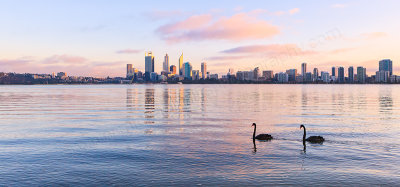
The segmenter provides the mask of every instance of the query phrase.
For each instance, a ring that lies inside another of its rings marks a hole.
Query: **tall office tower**
[[[257,81],[260,76],[260,72],[259,67],[256,67],[253,72],[254,76],[253,79]]]
[[[286,70],[286,72],[288,75],[288,81],[291,82],[296,80],[297,73],[297,69],[288,69],[290,70]]]
[[[334,67],[332,67],[331,77],[332,76],[337,76],[336,72],[336,68]]]
[[[321,78],[324,83],[329,83],[330,82],[329,73],[327,72],[322,71],[321,74]]]
[[[263,77],[267,80],[273,79],[274,77],[273,71],[271,70],[266,70],[268,71],[263,71]]]
[[[344,73],[344,68],[342,67],[338,67],[338,82],[340,83],[344,83],[344,78],[345,80]]]
[[[386,59],[379,61],[379,71],[389,71],[389,75],[392,75],[393,74],[392,67],[392,61],[389,59]]]
[[[353,66],[350,66],[348,69],[348,81],[349,83],[353,83],[354,81],[354,70]]]
[[[301,71],[301,75],[303,76],[303,80],[305,80],[307,70],[306,67],[307,69],[307,64],[306,63],[302,63],[301,66],[302,70]]]
[[[318,77],[319,71],[318,73],[318,68],[314,68],[313,71],[313,80],[315,83],[318,79]]]
[[[169,57],[167,53],[164,58],[163,67],[163,71],[165,72],[169,72]]]
[[[191,66],[190,62],[185,62],[183,65],[183,76],[188,79],[191,79],[192,77],[192,64]]]
[[[176,73],[176,66],[175,65],[171,65],[170,68],[170,70],[171,74],[175,75]]]
[[[385,83],[389,82],[389,73],[391,72],[387,71],[376,71],[375,81],[379,83]]]
[[[179,75],[183,75],[183,52],[179,59]]]
[[[202,73],[201,77],[202,79],[206,79],[207,67],[207,66],[206,62],[202,62],[201,65],[201,75]]]
[[[357,79],[359,83],[365,83],[366,79],[366,68],[361,67],[363,66],[358,66],[360,67],[357,67]]]
[[[127,68],[126,75],[127,78],[131,77],[133,74],[133,68],[132,64],[127,64]]]
[[[150,72],[154,72],[154,57],[151,51],[150,52],[146,52],[145,55],[145,72],[152,73]]]

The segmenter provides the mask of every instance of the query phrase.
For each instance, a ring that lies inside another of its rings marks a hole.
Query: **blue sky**
[[[168,52],[171,64],[177,64],[180,53],[184,52],[184,61],[190,61],[196,69],[200,69],[200,62],[207,61],[210,73],[226,73],[230,67],[236,70],[248,70],[257,66],[264,70],[271,69],[277,72],[292,68],[299,69],[302,62],[307,62],[309,68],[317,67],[328,72],[330,66],[365,66],[370,74],[377,70],[378,60],[390,57],[394,62],[395,74],[398,67],[396,63],[400,57],[396,51],[399,47],[399,24],[396,18],[400,17],[398,1],[383,0],[379,1],[264,1],[199,1],[195,2],[181,1],[79,1],[75,0],[63,1],[39,0],[35,1],[19,0],[0,0],[0,72],[16,72],[47,73],[65,71],[71,75],[106,76],[125,76],[125,63],[131,63],[139,69],[144,70],[144,51],[153,51],[156,61],[156,71],[161,71],[163,55]]]

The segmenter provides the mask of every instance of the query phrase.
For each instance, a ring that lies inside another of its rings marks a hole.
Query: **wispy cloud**
[[[349,6],[348,4],[334,4],[330,6],[333,8],[345,8]]]
[[[363,33],[361,36],[366,39],[373,39],[385,37],[388,35],[384,32],[372,32],[370,33]]]
[[[136,54],[142,52],[142,50],[134,49],[122,49],[124,50],[120,50],[116,51],[116,53],[121,54]]]
[[[148,12],[144,12],[143,14],[145,17],[155,21],[155,20],[159,20],[163,19],[170,18],[182,15],[183,13],[183,12],[176,10],[171,10],[173,11],[167,10],[155,10]]]
[[[54,55],[52,56],[47,58],[42,61],[43,64],[60,64],[69,65],[73,64],[76,65],[80,65],[88,61],[87,60],[87,59],[83,57],[78,56],[64,55]]]
[[[181,21],[161,26],[155,32],[160,35],[162,39],[168,42],[173,43],[187,41],[218,40],[236,41],[271,38],[280,32],[277,26],[272,25],[264,20],[257,19],[257,18],[245,13],[239,13],[229,17],[222,17],[214,18],[211,14],[195,15]]]
[[[238,53],[242,54],[247,53],[245,54],[254,53],[268,55],[273,55],[275,56],[280,55],[284,55],[297,56],[302,55],[315,54],[316,52],[315,51],[305,50],[302,49],[295,44],[272,44],[268,45],[254,45],[244,46],[228,49],[220,52],[224,53],[228,53],[232,54],[234,53],[238,54]]]

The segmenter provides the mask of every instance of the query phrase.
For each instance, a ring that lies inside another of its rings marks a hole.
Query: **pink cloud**
[[[192,16],[182,21],[166,25],[159,27],[156,31],[162,38],[168,42],[198,41],[205,40],[219,40],[238,41],[256,39],[261,39],[270,38],[280,33],[278,27],[274,26],[263,20],[261,20],[244,13],[239,13],[229,17],[221,17],[214,20],[210,14],[202,15]]]
[[[82,64],[88,61],[87,60],[87,59],[83,57],[67,55],[54,55],[52,56],[47,58],[42,61],[43,64],[73,64],[77,65]]]
[[[289,14],[292,15],[297,13],[301,10],[298,8],[294,8],[290,10],[289,9]]]
[[[276,56],[277,55],[299,56],[302,55],[315,54],[316,52],[314,51],[304,50],[299,47],[295,44],[272,44],[270,45],[254,45],[238,47],[222,51],[222,53],[254,53],[272,55]]]
[[[388,35],[384,32],[372,32],[370,33],[366,33],[362,34],[362,38],[363,37],[367,39],[373,39],[385,37]]]
[[[143,50],[129,49],[123,49],[125,50],[120,50],[115,53],[122,54],[136,54],[141,52]]]

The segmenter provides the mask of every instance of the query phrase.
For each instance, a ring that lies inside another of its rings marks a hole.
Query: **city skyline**
[[[190,61],[195,69],[201,70],[201,62],[207,62],[209,71],[222,75],[226,73],[226,67],[238,70],[247,70],[257,66],[264,70],[284,71],[306,61],[309,71],[318,66],[319,71],[330,71],[332,64],[345,67],[360,65],[367,68],[368,74],[375,74],[375,62],[385,58],[396,62],[400,60],[400,55],[394,50],[399,47],[400,39],[397,35],[400,28],[388,21],[400,14],[395,8],[399,5],[399,1],[372,1],[366,4],[359,0],[322,2],[318,1],[294,2],[287,1],[276,3],[261,1],[242,2],[238,1],[217,1],[211,6],[206,2],[184,2],[176,1],[168,2],[156,1],[152,3],[142,4],[136,2],[120,1],[110,4],[105,1],[58,1],[57,3],[49,1],[39,2],[23,1],[19,2],[4,0],[0,9],[1,13],[0,22],[4,27],[0,31],[0,35],[3,45],[0,45],[0,72],[35,73],[67,72],[71,75],[78,75],[99,77],[114,76],[124,76],[125,72],[120,69],[127,64],[132,64],[139,69],[144,69],[143,57],[144,51],[153,51],[155,58],[155,71],[163,69],[164,53],[170,54],[169,63],[178,66],[179,53],[185,53],[185,62]],[[395,65],[392,71],[399,72],[400,66]]]

